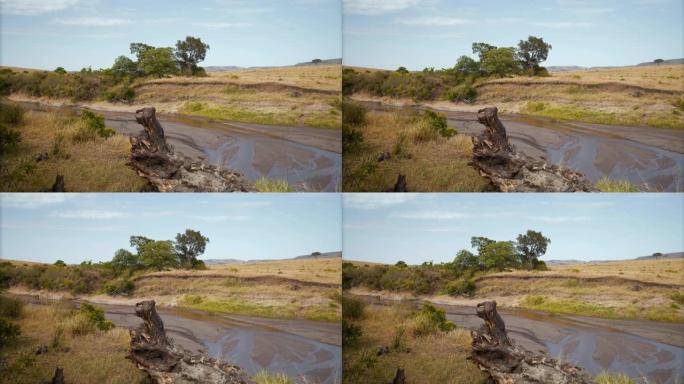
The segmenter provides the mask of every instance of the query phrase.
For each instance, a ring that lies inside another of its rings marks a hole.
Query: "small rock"
[[[405,384],[405,374],[404,369],[398,368],[396,372],[395,377],[392,382],[392,384]]]
[[[44,153],[38,153],[40,154],[36,155],[35,160],[37,162],[39,162],[50,159],[49,158],[49,156],[47,152],[42,152]]]
[[[391,158],[391,156],[389,152],[384,152],[380,153],[377,159],[378,162],[381,162],[386,160],[390,160]]]
[[[378,347],[376,355],[379,356],[381,356],[386,355],[390,353],[389,347],[387,346],[380,346],[382,347]]]
[[[632,292],[633,291],[639,291],[643,288],[640,285],[636,284],[631,287]]]
[[[37,355],[46,354],[48,351],[48,347],[45,345],[41,345],[37,347],[35,351],[35,355]]]
[[[63,384],[65,383],[64,378],[63,368],[57,367],[56,368],[53,377],[50,383],[51,384]]]

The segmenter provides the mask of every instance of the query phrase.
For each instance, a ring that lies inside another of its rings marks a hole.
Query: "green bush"
[[[81,116],[81,120],[83,123],[72,136],[72,140],[75,142],[84,142],[96,139],[97,138],[109,138],[115,134],[114,130],[105,126],[104,116],[86,109],[83,109]]]
[[[343,153],[350,153],[358,150],[363,142],[363,136],[362,132],[356,129],[347,126],[343,126],[342,131],[342,137]]]
[[[453,281],[446,284],[444,290],[448,295],[465,295],[470,296],[474,293],[476,289],[476,285],[472,280],[468,279],[458,279],[460,280]]]
[[[102,331],[106,331],[111,329],[115,326],[111,321],[107,320],[104,315],[104,311],[100,308],[93,305],[87,302],[82,302],[78,313],[83,315],[98,329]]]
[[[448,138],[453,136],[458,132],[454,129],[448,127],[447,122],[446,116],[444,114],[427,109],[423,115],[423,119],[431,129],[439,133],[440,136]]]
[[[362,336],[362,331],[361,327],[343,318],[342,323],[342,338],[343,346],[347,346],[352,345]]]
[[[455,102],[456,101],[462,101],[471,102],[475,101],[477,94],[476,89],[469,84],[462,84],[448,91],[446,96],[448,100]]]
[[[21,135],[19,131],[10,128],[4,124],[0,122],[0,156],[1,156],[17,147],[17,146],[21,141]]]
[[[342,108],[343,126],[357,126],[365,124],[366,118],[367,110],[364,106],[357,103],[347,101],[343,101]]]
[[[436,324],[438,328],[442,331],[447,332],[456,328],[455,324],[451,322],[446,319],[446,315],[444,310],[427,303],[425,303],[422,308],[419,314],[426,317],[431,321]]]
[[[343,317],[349,319],[357,320],[363,317],[363,312],[365,308],[366,304],[358,298],[348,295],[342,295],[342,307]]]
[[[135,94],[134,90],[130,87],[130,83],[124,82],[112,87],[106,90],[103,94],[104,99],[110,102],[117,102],[128,103],[134,100]]]
[[[9,344],[20,335],[20,327],[17,325],[2,317],[0,317],[0,348],[7,346]]]
[[[124,278],[119,279],[108,282],[103,285],[103,292],[109,295],[122,295],[127,296],[133,293],[135,287],[133,282]]]
[[[15,319],[21,317],[23,309],[23,302],[17,299],[0,295],[0,317]]]

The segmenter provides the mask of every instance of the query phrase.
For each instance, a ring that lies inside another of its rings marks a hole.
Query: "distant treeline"
[[[343,94],[348,95],[358,92],[364,92],[380,97],[411,98],[415,100],[425,100],[446,99],[452,101],[473,101],[477,95],[474,85],[479,80],[495,77],[504,77],[522,74],[533,76],[548,76],[548,71],[539,65],[547,59],[548,54],[552,47],[541,38],[529,36],[527,40],[521,40],[517,47],[498,47],[485,43],[472,43],[472,53],[478,55],[479,61],[467,56],[461,56],[453,67],[439,70],[432,68],[426,68],[421,72],[410,72],[402,66],[395,71],[358,71],[348,67],[343,70]]]
[[[136,249],[136,254],[121,248],[117,251],[111,261],[96,263],[85,261],[77,265],[67,265],[63,260],[57,260],[53,265],[45,264],[18,264],[5,261],[0,263],[0,290],[11,286],[20,285],[28,288],[55,291],[68,291],[78,295],[99,292],[114,295],[119,294],[124,295],[132,293],[134,285],[131,279],[135,274],[153,270],[159,271],[174,268],[197,269],[206,269],[204,263],[196,258],[204,253],[209,240],[198,231],[189,229],[182,233],[177,234],[174,240],[155,240],[140,236],[130,236],[130,245]]]
[[[0,69],[0,95],[22,92],[35,97],[66,98],[76,101],[86,101],[98,99],[115,102],[131,102],[135,96],[132,84],[135,80],[151,77],[159,78],[172,75],[195,76],[206,76],[205,70],[197,65],[203,61],[210,47],[198,38],[189,36],[184,40],[178,40],[175,47],[155,47],[142,43],[130,43],[130,53],[136,56],[136,61],[123,55],[118,57],[110,68],[95,70],[89,67],[71,73],[60,67],[52,71],[30,71],[16,72],[9,69]]]
[[[497,241],[482,237],[471,237],[471,245],[479,251],[477,255],[467,250],[459,251],[453,261],[439,264],[428,262],[415,266],[409,266],[402,260],[393,265],[372,265],[358,266],[351,263],[343,263],[343,288],[347,289],[357,286],[363,286],[374,290],[407,291],[420,295],[441,293],[452,295],[460,294],[471,295],[476,288],[473,278],[488,273],[514,269],[529,269],[546,270],[546,264],[538,258],[545,254],[550,240],[540,232],[529,230],[524,234],[519,234],[515,241]]]

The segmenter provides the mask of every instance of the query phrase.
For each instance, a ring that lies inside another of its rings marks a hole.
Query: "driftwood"
[[[154,107],[148,107],[136,111],[136,121],[144,127],[144,131],[140,135],[129,138],[132,146],[131,157],[128,164],[136,170],[139,175],[147,179],[152,188],[161,192],[220,192],[249,191],[249,184],[239,173],[222,169],[216,166],[194,161],[180,154],[175,153],[172,148],[166,141],[163,128],[156,117],[156,111]]]
[[[154,384],[173,384],[210,383],[233,384],[253,384],[241,368],[203,355],[195,355],[175,344],[166,336],[162,320],[156,311],[154,301],[143,301],[136,304],[135,311],[137,316],[143,319],[144,323],[139,328],[130,330],[131,341],[130,343],[131,349],[126,358],[134,362],[138,368],[146,372]]]
[[[490,375],[494,383],[501,384],[542,384],[546,383],[569,384],[589,384],[594,383],[590,375],[580,368],[567,363],[563,363],[542,354],[538,354],[522,349],[511,342],[507,335],[505,325],[497,311],[495,300],[477,304],[477,315],[486,322],[477,330],[471,331],[472,341],[472,349],[469,358]]]
[[[504,192],[588,192],[596,190],[590,181],[580,173],[554,165],[550,165],[543,161],[534,159],[524,154],[516,152],[508,140],[505,127],[498,118],[498,111],[496,107],[488,107],[478,111],[478,121],[487,127],[483,133],[472,138],[473,146],[473,157],[470,164],[480,171],[480,174],[489,179],[496,190]]]

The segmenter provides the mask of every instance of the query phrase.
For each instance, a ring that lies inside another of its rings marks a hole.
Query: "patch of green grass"
[[[596,188],[603,192],[639,192],[639,189],[628,181],[624,180],[613,180],[605,176],[595,183]]]
[[[264,370],[262,370],[253,376],[252,379],[258,384],[294,384],[295,382],[294,380],[283,373],[270,373]]]
[[[291,303],[284,305],[278,305],[254,304],[246,301],[227,298],[208,298],[204,296],[196,295],[185,295],[179,301],[180,306],[218,313],[228,313],[270,318],[296,319],[297,318],[324,321],[339,321],[340,319],[337,309],[325,304],[314,305],[305,307],[301,307],[295,303]]]
[[[595,377],[596,384],[635,384],[635,382],[628,376],[624,374],[612,373],[605,371]]]
[[[273,180],[262,177],[254,183],[254,187],[260,192],[295,192],[294,187],[290,185],[287,181],[281,180]]]
[[[319,128],[340,129],[341,125],[338,117],[325,111],[316,111],[305,114],[301,113],[297,110],[290,109],[286,111],[268,112],[256,110],[252,110],[231,105],[225,105],[219,106],[201,102],[187,102],[178,110],[184,114],[200,116],[206,117],[211,119],[243,122],[268,125],[301,126],[306,126]]]
[[[607,112],[588,108],[571,104],[560,104],[532,101],[528,101],[519,111],[525,114],[544,116],[555,119],[576,121],[609,125],[652,126],[650,127],[684,129],[684,121],[677,115],[664,111],[654,112],[645,117],[639,111],[619,112]]]

